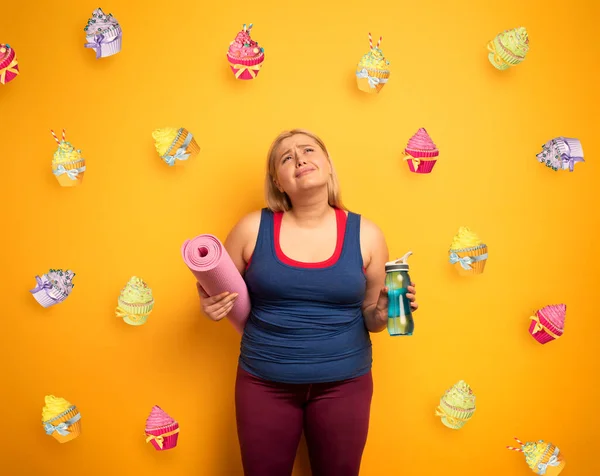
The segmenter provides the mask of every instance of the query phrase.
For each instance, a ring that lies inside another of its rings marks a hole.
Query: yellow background
[[[382,226],[394,258],[412,249],[411,271],[420,304],[413,338],[391,338],[384,332],[373,336],[375,389],[369,438],[363,458],[362,475],[529,475],[523,456],[505,449],[515,435],[523,440],[545,439],[557,443],[568,461],[564,476],[598,475],[598,363],[596,290],[600,255],[593,236],[598,227],[598,82],[597,1],[543,2],[404,1],[204,2],[173,0],[165,4],[137,0],[99,5],[116,17],[124,31],[122,53],[96,61],[93,51],[83,48],[85,23],[98,2],[73,2],[9,2],[3,6],[0,41],[10,43],[17,52],[22,75],[0,89],[0,152],[4,169],[2,250],[5,273],[0,343],[3,351],[1,474],[11,475],[241,475],[232,392],[240,339],[226,322],[214,324],[201,315],[193,278],[181,260],[180,244],[199,233],[214,233],[222,239],[241,215],[263,206],[263,166],[270,141],[284,128],[303,127],[322,135],[335,161],[347,206]],[[484,275],[461,279],[447,262],[447,248],[459,226],[468,225],[488,244],[490,255]],[[267,59],[256,81],[235,81],[225,58],[227,46],[244,23],[254,22],[253,36],[265,49]],[[64,446],[44,434],[40,412],[46,393],[67,398],[81,409],[83,434]],[[157,306],[144,327],[130,327],[114,316],[118,293],[132,275],[141,276],[153,289]],[[189,128],[198,139],[202,154],[185,165],[170,168],[157,157],[151,137],[154,128],[169,126]],[[474,417],[461,431],[449,430],[433,415],[441,394],[462,378],[476,391],[478,408]],[[524,63],[503,73],[488,64],[486,45],[499,31],[523,25],[529,30],[531,49]],[[48,129],[62,130],[88,161],[82,187],[60,188],[50,170],[55,144]],[[357,90],[353,68],[368,48],[367,32],[378,38],[391,66],[391,80],[376,97]],[[556,173],[535,161],[542,144],[560,134],[581,139],[587,161],[571,173]],[[75,270],[75,289],[66,302],[48,309],[40,308],[28,291],[49,267]],[[563,302],[568,306],[565,337],[542,347],[528,335],[529,315],[540,306]],[[402,148],[419,127],[425,127],[442,153],[432,175],[412,175],[401,158]],[[161,454],[144,442],[144,421],[155,403],[181,422],[179,447]],[[309,475],[305,444],[301,445],[295,475]]]

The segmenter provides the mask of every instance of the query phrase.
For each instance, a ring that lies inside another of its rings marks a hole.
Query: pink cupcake
[[[559,338],[564,333],[564,323],[566,315],[566,304],[559,304],[557,305],[549,305],[537,311],[534,316],[530,317],[532,321],[529,328],[529,332],[539,343],[544,344]]]
[[[254,79],[258,74],[264,60],[264,49],[259,46],[257,42],[251,39],[250,33],[253,23],[248,26],[245,23],[242,30],[237,34],[235,39],[229,45],[227,56],[231,68],[237,79],[244,80]]]
[[[19,68],[17,59],[14,50],[7,44],[0,44],[0,84],[5,84],[13,80],[19,73]]]
[[[158,406],[155,405],[152,409],[151,412],[146,421],[146,443],[151,442],[155,449],[160,451],[173,448],[177,445],[179,430],[179,424]]]
[[[420,128],[409,140],[404,152],[404,160],[407,160],[410,171],[416,173],[431,173],[439,154],[439,151],[427,132],[424,128]]]

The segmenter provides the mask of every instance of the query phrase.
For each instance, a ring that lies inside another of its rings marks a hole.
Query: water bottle
[[[411,310],[410,301],[406,296],[411,280],[408,272],[410,268],[406,261],[413,252],[409,251],[400,259],[386,263],[385,266],[386,275],[385,284],[388,289],[388,323],[387,327],[390,336],[412,336],[414,329],[414,323]]]

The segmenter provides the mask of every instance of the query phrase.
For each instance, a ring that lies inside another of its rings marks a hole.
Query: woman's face
[[[290,196],[299,191],[304,191],[312,188],[326,186],[332,171],[328,157],[315,140],[305,134],[297,134],[283,140],[276,149],[275,164],[276,176],[274,180],[280,191],[285,192]]]

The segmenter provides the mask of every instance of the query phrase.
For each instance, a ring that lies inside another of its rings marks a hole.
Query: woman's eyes
[[[312,152],[315,150],[311,148],[307,148],[306,147],[305,152]]]
[[[310,152],[314,152],[314,149],[312,148],[305,148],[304,151],[306,153]],[[282,162],[286,162],[287,160],[292,158],[292,156],[287,156],[285,157],[284,157]]]

